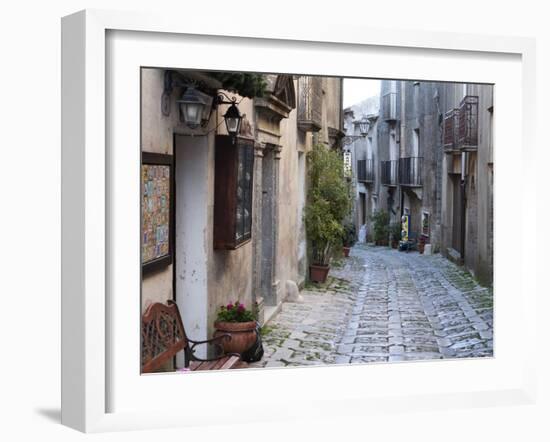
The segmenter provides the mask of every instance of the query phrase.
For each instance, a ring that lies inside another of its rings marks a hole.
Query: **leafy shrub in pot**
[[[390,233],[389,223],[390,219],[388,212],[382,209],[376,210],[373,215],[369,218],[373,221],[373,234],[374,240],[376,245],[388,245],[388,240]]]
[[[351,210],[352,205],[351,188],[344,175],[344,167],[343,158],[335,151],[329,149],[321,144],[316,144],[308,155],[308,176],[309,180],[308,199],[304,211],[307,238],[310,248],[311,259],[310,272],[310,280],[317,282],[324,282],[328,273],[330,262],[334,247],[341,241],[344,230],[342,223]]]
[[[390,225],[391,244],[392,248],[397,248],[400,240],[401,240],[401,225],[399,222],[395,222]]]

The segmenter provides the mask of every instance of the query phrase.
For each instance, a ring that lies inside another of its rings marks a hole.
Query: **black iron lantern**
[[[360,133],[363,137],[367,136],[369,129],[369,122],[367,118],[365,117],[363,117],[359,123]]]
[[[180,110],[180,118],[188,127],[194,129],[200,126],[204,109],[207,104],[206,102],[196,90],[193,86],[189,86],[179,100],[177,100]]]
[[[240,129],[242,120],[242,117],[236,104],[233,102],[229,107],[224,115],[224,118],[228,134],[233,137],[236,137],[240,133]]]

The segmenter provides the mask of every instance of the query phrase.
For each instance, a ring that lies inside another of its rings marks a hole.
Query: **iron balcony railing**
[[[444,152],[451,153],[459,150],[458,147],[458,139],[459,117],[459,109],[453,109],[445,113],[444,122],[444,129],[443,142]]]
[[[462,100],[459,107],[446,112],[444,120],[444,128],[443,145],[445,153],[450,153],[464,151],[473,151],[477,150],[478,140],[478,117],[479,97],[468,95]]]
[[[384,121],[392,122],[397,120],[397,92],[390,92],[383,95],[382,100],[382,116]]]
[[[388,161],[381,161],[381,184],[387,186],[397,186],[398,180],[398,160],[390,160]]]
[[[423,157],[407,157],[399,159],[399,184],[403,186],[416,187],[420,187],[424,184],[422,183],[423,163]]]
[[[470,151],[477,150],[478,142],[478,119],[479,97],[468,95],[462,101],[459,108],[458,127],[458,145],[461,150]]]
[[[322,127],[322,77],[301,76],[298,81],[298,127],[301,131],[308,132],[318,132]]]
[[[374,163],[373,159],[366,159],[362,160],[357,160],[357,181],[361,182],[370,183],[374,182]]]

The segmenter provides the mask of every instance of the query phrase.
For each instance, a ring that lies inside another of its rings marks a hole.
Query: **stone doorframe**
[[[254,98],[254,116],[255,152],[252,233],[253,243],[253,295],[257,310],[258,319],[262,324],[267,318],[263,318],[266,308],[271,311],[280,305],[282,300],[280,284],[277,278],[277,260],[279,193],[279,168],[282,147],[280,141],[281,137],[280,123],[283,118],[288,118],[290,113],[296,106],[296,96],[293,77],[289,75],[266,75],[267,86],[265,95],[261,98]],[[270,220],[263,219],[266,215]]]
[[[253,266],[253,286],[259,313],[263,311],[264,307],[271,307],[276,306],[281,302],[280,291],[280,285],[276,275],[277,261],[278,227],[277,225],[279,205],[279,170],[281,146],[268,143],[255,143],[255,171],[253,209],[253,251],[254,255]]]

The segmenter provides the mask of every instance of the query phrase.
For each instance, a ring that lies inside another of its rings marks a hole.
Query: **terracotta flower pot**
[[[344,257],[349,257],[350,249],[352,248],[348,247],[343,247],[343,251]]]
[[[312,264],[309,266],[310,272],[310,280],[314,282],[320,283],[324,283],[326,281],[328,273],[330,269],[331,268],[327,265],[328,266],[316,265]]]
[[[231,339],[226,339],[220,340],[220,343],[223,347],[225,353],[237,353],[241,354],[250,348],[256,341],[256,321],[242,322],[228,322],[220,321],[214,323],[215,330],[214,337],[225,334],[231,335]]]

